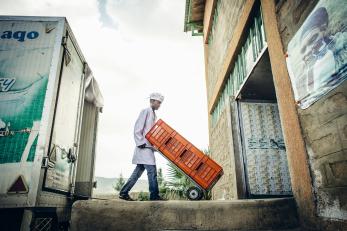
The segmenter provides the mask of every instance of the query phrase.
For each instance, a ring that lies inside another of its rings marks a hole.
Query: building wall
[[[245,0],[217,0],[216,7],[219,16],[216,16],[216,20],[212,26],[212,29],[210,35],[213,39],[209,40],[207,51],[208,53],[206,70],[207,74],[207,91],[208,101],[210,101],[212,96],[213,91],[215,86],[225,58],[230,40],[231,40],[233,31],[237,23],[245,2]]]
[[[317,198],[317,212],[319,216],[332,218],[343,219],[347,220],[347,82],[345,82],[309,108],[305,110],[299,110],[299,119],[300,119],[310,163],[311,170],[313,179],[314,189]]]
[[[228,46],[232,38],[232,34],[244,6],[245,0],[237,0],[233,1],[225,0],[217,0],[216,6],[218,13],[218,15],[211,28],[210,36],[213,37],[205,47],[205,58],[207,98],[209,103],[210,103],[214,88],[216,87],[218,76],[221,71],[225,57],[227,53]],[[225,174],[222,177],[212,189],[212,195],[213,199],[238,199],[237,186],[235,172],[235,167],[231,120],[230,106],[226,106],[215,126],[210,123],[210,148],[212,158],[222,165]]]
[[[231,129],[231,122],[230,107],[226,106],[219,119],[217,123],[212,127],[210,127],[210,145],[211,157],[218,163],[223,167],[224,174],[212,189],[212,199],[216,200],[221,199],[227,199],[225,200],[236,199],[237,196],[235,189],[236,189],[235,172],[235,162],[233,158],[234,155],[233,150],[233,141]]]
[[[317,226],[326,230],[344,230],[347,218],[347,80],[306,110],[297,109],[301,131],[305,144],[308,160],[307,170],[312,174],[306,187],[313,190],[315,200],[311,203],[307,197],[308,204],[314,204],[315,215],[311,213],[307,216],[313,216]],[[225,174],[213,189],[213,199],[237,199],[242,189],[240,176],[242,171],[239,167],[240,161],[236,155],[238,146],[235,140],[236,133],[231,127],[232,121],[230,107],[225,107],[216,125],[212,127],[210,122],[210,145],[212,158],[223,166]],[[208,99],[209,103],[224,61],[225,55],[237,23],[238,18],[241,14],[245,1],[226,1],[221,0],[220,4],[226,4],[219,12],[217,23],[211,43],[206,46],[206,78]],[[275,0],[276,6],[277,24],[285,54],[289,42],[298,30],[319,0]],[[304,192],[299,194],[301,198],[296,199],[306,200],[306,190],[297,189]],[[302,177],[300,172],[293,172],[295,178]],[[305,212],[312,211],[301,208]],[[316,220],[317,216],[324,219]],[[292,156],[295,158],[295,151]],[[313,182],[310,182],[311,177]]]
[[[313,181],[313,188],[316,199],[315,203],[317,215],[321,217],[340,219],[347,220],[347,82],[344,82],[338,87],[323,97],[317,102],[305,110],[298,109],[298,114],[309,160],[310,169]],[[286,49],[289,42],[303,23],[318,1],[309,1],[303,0],[287,1],[279,0],[276,6],[278,23],[278,27],[284,49]]]

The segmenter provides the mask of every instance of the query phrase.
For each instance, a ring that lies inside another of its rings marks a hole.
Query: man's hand
[[[137,146],[137,147],[142,149],[146,147],[146,146],[145,142],[144,144]]]

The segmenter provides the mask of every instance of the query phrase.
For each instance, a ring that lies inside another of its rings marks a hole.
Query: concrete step
[[[150,230],[171,230],[240,230],[244,231],[251,230],[292,230],[298,231],[298,222],[295,203],[292,198],[282,198],[280,199],[236,200],[230,201],[225,200],[221,201],[136,201],[132,202],[115,200],[97,200],[79,201],[75,202],[72,209],[71,226],[71,231],[98,230],[123,230],[127,231],[139,230],[143,231]]]

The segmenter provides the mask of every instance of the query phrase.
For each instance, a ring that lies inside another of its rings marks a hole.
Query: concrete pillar
[[[299,209],[299,214],[302,222],[309,224],[309,226],[314,227],[314,220],[315,210],[314,197],[312,189],[312,180],[309,169],[308,158],[301,130],[296,107],[286,63],[284,51],[277,25],[277,21],[274,0],[261,0],[261,5],[262,9],[270,59],[272,71],[281,121],[285,140],[286,148],[293,193]]]

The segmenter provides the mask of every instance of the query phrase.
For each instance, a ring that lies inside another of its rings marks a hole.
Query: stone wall
[[[236,199],[237,197],[235,189],[236,189],[235,165],[233,149],[233,140],[232,135],[231,122],[230,107],[226,106],[219,119],[215,126],[210,127],[210,147],[211,155],[212,159],[222,166],[224,171],[224,174],[213,188],[212,191],[212,200],[225,199],[227,200],[232,199]]]
[[[305,110],[298,109],[298,113],[309,159],[311,173],[313,180],[313,185],[316,199],[317,215],[323,217],[347,220],[347,82],[345,82]],[[286,49],[290,40],[303,23],[318,1],[297,0],[289,1],[281,0],[277,2],[277,11],[278,25],[284,49]]]
[[[218,13],[217,19],[215,25],[212,25],[213,31],[210,35],[212,38],[208,45],[207,70],[206,69],[207,77],[207,91],[208,101],[210,102],[212,94],[214,89],[225,58],[227,52],[228,46],[232,37],[233,31],[237,23],[245,2],[245,0],[218,0],[216,5]]]
[[[306,146],[310,161],[312,174],[314,182],[314,190],[317,198],[317,211],[319,216],[342,219],[347,220],[347,82],[345,82],[306,110],[299,110],[299,116],[304,135]]]

